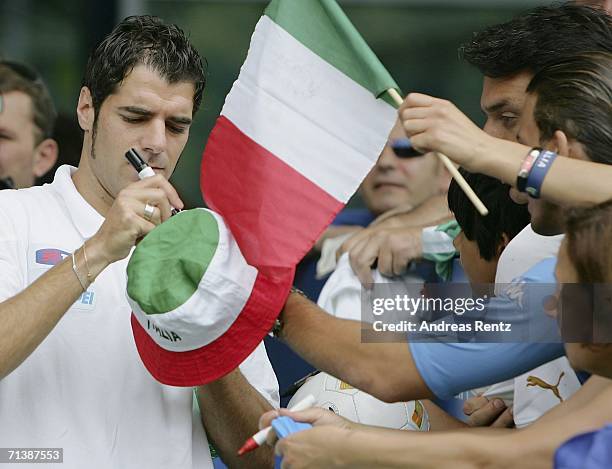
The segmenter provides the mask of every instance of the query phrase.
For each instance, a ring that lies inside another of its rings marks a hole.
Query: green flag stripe
[[[131,257],[127,270],[128,279],[127,294],[139,304],[143,312],[150,314],[161,314],[174,310],[188,300],[194,293],[215,254],[219,240],[219,229],[216,218],[206,210],[196,209],[182,212],[163,223],[150,232],[138,245]]]
[[[381,97],[386,101],[395,106],[385,91],[390,88],[400,89],[391,76],[346,16],[335,0],[272,0],[264,14],[285,30],[306,47],[318,55],[324,60],[370,91],[377,97]]]

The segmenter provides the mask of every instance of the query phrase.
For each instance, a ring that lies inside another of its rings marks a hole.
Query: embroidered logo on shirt
[[[558,386],[559,386],[561,380],[565,374],[565,372],[561,372],[556,385],[552,385],[547,383],[541,379],[535,376],[531,375],[527,377],[527,387],[532,386],[536,386],[540,387],[544,389],[550,389],[557,398],[563,403],[563,399],[559,392]]]
[[[44,265],[50,265],[54,266],[70,255],[70,253],[57,249],[49,248],[37,250],[35,254],[36,263]]]
[[[29,246],[28,255],[28,283],[32,283],[52,267],[58,264],[71,255],[71,252],[56,248],[45,247],[45,244],[33,244]],[[93,311],[97,305],[98,299],[95,290],[95,286],[91,285],[87,291],[81,293],[71,307],[77,310],[86,311]]]

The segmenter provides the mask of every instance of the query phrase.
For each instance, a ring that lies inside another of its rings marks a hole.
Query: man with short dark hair
[[[142,16],[124,19],[91,54],[77,105],[78,120],[84,134],[79,167],[61,166],[52,184],[23,190],[0,192],[0,318],[0,440],[5,447],[63,448],[63,464],[71,468],[173,468],[212,467],[207,437],[231,467],[255,467],[272,465],[271,451],[264,449],[238,460],[235,451],[255,431],[259,415],[278,403],[278,385],[262,344],[244,363],[225,377],[204,386],[195,389],[169,386],[156,382],[141,363],[130,328],[131,309],[126,299],[126,264],[135,243],[171,215],[171,207],[182,208],[184,204],[168,181],[186,144],[192,119],[200,104],[205,81],[202,59],[181,30],[154,17]],[[157,175],[142,180],[123,156],[131,148],[136,149]]]
[[[540,70],[564,57],[587,51],[612,51],[612,19],[600,10],[568,3],[563,5],[545,6],[537,7],[506,22],[488,27],[482,31],[474,34],[473,39],[460,47],[460,55],[483,74],[483,87],[481,99],[481,107],[487,118],[484,129],[489,135],[510,140],[516,140],[518,122],[523,106],[526,88],[532,76]]]
[[[0,61],[0,178],[8,187],[25,188],[34,185],[36,180],[52,168],[58,156],[58,146],[52,136],[56,112],[49,91],[39,76],[27,66],[16,62]]]

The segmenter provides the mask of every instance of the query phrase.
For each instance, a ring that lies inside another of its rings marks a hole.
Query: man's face
[[[39,130],[34,126],[31,99],[27,94],[19,91],[13,91],[2,94],[2,110],[0,114],[0,179],[10,177],[18,188],[29,187],[33,185],[36,177],[34,165],[36,145],[37,147],[36,136]]]
[[[484,77],[481,99],[481,108],[487,119],[483,130],[494,137],[512,141],[517,141],[519,120],[523,110],[526,96],[526,89],[533,75],[529,72],[521,72],[510,77],[498,78]],[[482,258],[476,242],[468,240],[462,231],[454,240],[455,248],[459,251],[462,265],[474,290],[479,284],[494,283],[498,257],[488,262]],[[527,203],[521,199],[516,203]]]
[[[497,78],[484,77],[481,99],[481,108],[486,116],[486,122],[483,130],[494,137],[516,142],[517,138],[519,120],[522,113],[526,96],[526,89],[533,75],[531,72],[524,71],[509,77]],[[510,188],[510,197],[518,204],[526,204],[528,200],[526,195]]]
[[[169,178],[175,167],[187,141],[192,117],[194,87],[192,83],[183,82],[168,84],[158,73],[143,65],[139,65],[122,81],[116,92],[105,99],[98,112],[89,164],[102,189],[113,198],[127,185],[138,180],[138,176],[135,170],[124,157],[125,152],[132,148],[136,150],[155,172]]]
[[[524,71],[510,77],[496,78],[484,77],[481,99],[481,108],[487,119],[483,130],[494,137],[516,142],[518,128],[518,122],[522,112],[526,95],[526,89],[533,75],[531,72]]]
[[[435,194],[440,193],[442,184],[439,165],[434,154],[428,154],[421,157],[409,158],[400,158],[396,156],[389,144],[386,144],[376,164],[361,184],[361,193],[366,205],[374,214],[378,215],[402,205],[416,207]],[[399,138],[405,138],[405,133],[397,122],[390,134],[390,141]]]
[[[612,344],[591,344],[575,342],[565,342],[565,348],[567,357],[573,368],[586,371],[603,376],[612,377]],[[571,284],[575,284],[580,282],[578,274],[569,256],[568,251],[567,242],[565,239],[562,243],[559,251],[555,274],[559,287],[557,293],[557,303],[561,302],[560,298],[563,297],[560,290],[569,284],[569,288],[573,288]],[[589,313],[582,308],[575,309],[570,307],[568,312],[567,304],[563,303],[563,309],[564,315],[562,321],[568,314],[573,314],[574,317],[569,319],[571,321],[582,321],[586,320]],[[603,314],[609,314],[610,310],[603,310]],[[601,333],[607,334],[607,332],[599,331]],[[571,294],[575,293],[570,290]]]
[[[562,207],[540,199],[536,199],[528,197],[528,207],[531,217],[531,224],[534,231],[539,234],[547,236],[556,235],[563,232],[563,211]],[[540,137],[540,131],[534,119],[534,111],[537,100],[537,95],[530,94],[526,97],[522,115],[519,122],[518,137],[518,141],[523,144],[532,147],[541,146],[545,146]]]
[[[494,284],[498,258],[488,261],[481,257],[479,248],[477,243],[468,239],[462,230],[453,240],[453,245],[460,255],[460,262],[470,282],[473,292],[478,296],[482,296],[486,294],[491,294],[490,284]]]

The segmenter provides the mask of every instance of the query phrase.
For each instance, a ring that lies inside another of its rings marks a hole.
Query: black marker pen
[[[140,180],[150,177],[155,176],[155,172],[141,157],[136,150],[132,148],[125,153],[125,157],[138,173]],[[171,216],[175,215],[181,211],[171,206]]]

